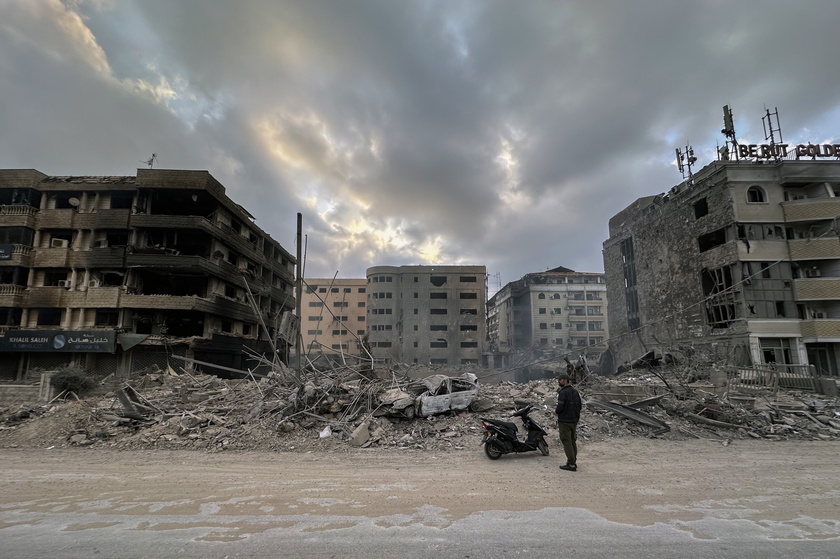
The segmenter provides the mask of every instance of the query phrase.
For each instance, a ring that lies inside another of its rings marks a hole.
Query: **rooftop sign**
[[[840,144],[828,144],[816,145],[808,143],[809,144],[799,144],[795,146],[788,144],[751,144],[747,145],[741,144],[737,145],[738,154],[739,158],[771,159],[784,158],[794,154],[797,158],[824,158],[835,157],[840,158]]]

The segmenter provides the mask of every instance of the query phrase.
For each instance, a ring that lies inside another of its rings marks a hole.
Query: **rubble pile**
[[[514,410],[532,403],[536,408],[531,417],[549,431],[549,444],[558,448],[554,420],[557,384],[553,379],[517,383],[483,384],[479,374],[450,371],[449,378],[476,380],[477,388],[465,408],[425,416],[412,405],[397,405],[417,398],[421,391],[435,384],[390,373],[389,380],[355,370],[308,373],[302,380],[281,372],[257,379],[227,380],[212,376],[168,369],[123,382],[104,394],[81,399],[67,395],[46,405],[2,412],[5,420],[0,427],[0,447],[47,448],[65,446],[83,446],[122,449],[190,449],[206,451],[236,451],[349,452],[352,448],[434,451],[479,449],[483,432],[480,417],[507,419]],[[782,391],[770,397],[728,394],[684,371],[660,371],[651,375],[631,371],[616,377],[587,376],[576,383],[586,404],[579,427],[579,437],[587,442],[626,437],[717,440],[726,444],[735,439],[802,440],[840,440],[840,401],[803,391]]]

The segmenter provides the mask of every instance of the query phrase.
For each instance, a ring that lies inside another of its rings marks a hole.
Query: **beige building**
[[[840,242],[837,238],[840,212],[840,164],[834,156],[820,159],[824,146],[799,146],[785,159],[755,157],[762,152],[756,148],[740,161],[714,161],[666,193],[639,199],[609,221],[610,238],[604,243],[604,259],[610,307],[610,351],[614,368],[652,351],[678,358],[697,357],[740,365],[768,364],[812,365],[823,375],[837,375],[840,352]],[[812,157],[794,159],[801,152]]]
[[[49,176],[35,170],[0,170],[0,370],[4,376],[18,376],[35,367],[48,370],[73,363],[101,373],[138,371],[151,366],[184,366],[186,357],[212,373],[223,374],[250,368],[242,347],[271,355],[271,340],[284,355],[288,346],[279,337],[278,328],[294,309],[294,257],[256,225],[252,215],[225,195],[225,188],[206,171],[138,169],[136,176]]]
[[[301,297],[302,310],[301,325],[301,333],[304,352],[311,358],[318,354],[340,356],[344,355],[363,356],[361,343],[366,333],[367,317],[367,279],[351,279],[315,278],[306,280]]]
[[[599,273],[576,272],[567,268],[559,267],[545,272],[527,274],[520,279],[505,286],[488,300],[488,335],[490,342],[489,360],[494,368],[520,364],[539,358],[568,356],[573,361],[583,354],[590,363],[598,363],[608,338],[606,287],[604,275]]]
[[[443,365],[480,364],[486,340],[486,268],[482,266],[380,266],[367,269],[368,295],[367,331],[374,357],[397,363]]]

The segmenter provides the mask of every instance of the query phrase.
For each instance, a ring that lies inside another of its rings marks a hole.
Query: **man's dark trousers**
[[[559,433],[559,437],[564,449],[567,459],[567,463],[570,465],[576,465],[577,448],[576,441],[576,433],[577,423],[568,423],[558,422]]]

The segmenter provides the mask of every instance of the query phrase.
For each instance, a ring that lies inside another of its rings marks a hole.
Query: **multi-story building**
[[[812,160],[780,159],[780,147],[764,149],[740,148],[743,159],[714,161],[665,194],[640,198],[609,221],[610,238],[604,243],[604,257],[610,313],[610,352],[615,367],[651,352],[678,358],[695,355],[738,365],[770,363],[814,366],[823,374],[837,375],[840,352],[840,242],[838,232],[840,209],[840,161],[816,158],[822,154],[801,145],[792,154],[813,154]]]
[[[479,364],[486,338],[486,266],[379,266],[367,269],[368,293],[367,329],[372,353],[375,358],[404,363],[451,365],[466,364]]]
[[[254,223],[252,215],[225,195],[225,188],[206,171],[138,169],[136,176],[48,176],[35,170],[0,170],[0,372],[13,377],[33,368],[49,369],[72,362],[94,371],[125,373],[153,365],[181,367],[186,361],[215,364],[207,372],[224,374],[225,368],[246,369],[243,346],[259,352],[269,351],[285,311],[294,311],[295,301],[293,286],[295,258]]]
[[[363,352],[362,345],[366,332],[367,288],[367,280],[363,278],[355,279],[320,279],[306,279],[301,296],[302,315],[301,320],[301,331],[303,350],[310,355],[317,354],[341,356],[346,355],[366,357]]]
[[[492,358],[499,367],[511,364],[504,356],[514,353],[528,355],[536,352],[542,355],[549,353],[558,357],[570,355],[575,358],[584,354],[591,363],[598,363],[608,338],[606,287],[604,275],[599,273],[578,272],[562,267],[543,272],[527,274],[520,279],[504,286],[488,300],[488,334]]]

